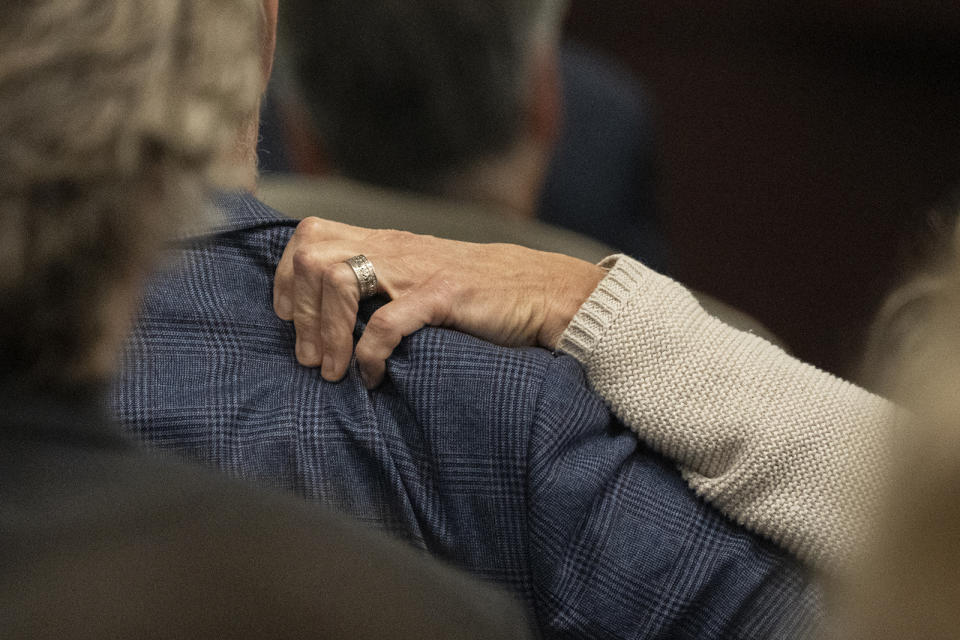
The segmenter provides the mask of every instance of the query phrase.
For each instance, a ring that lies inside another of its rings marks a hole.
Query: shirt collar
[[[183,229],[179,235],[179,239],[187,240],[205,236],[232,232],[261,226],[278,224],[295,226],[295,221],[264,204],[248,192],[240,191],[224,192],[213,192],[208,205],[200,215]]]

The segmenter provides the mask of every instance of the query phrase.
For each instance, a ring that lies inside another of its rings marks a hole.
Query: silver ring
[[[372,262],[365,256],[361,254],[347,259],[345,263],[349,265],[355,273],[359,286],[361,300],[375,296],[378,291],[378,281]]]

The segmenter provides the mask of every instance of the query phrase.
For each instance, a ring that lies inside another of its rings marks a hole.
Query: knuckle
[[[406,231],[394,229],[378,229],[372,231],[370,235],[370,239],[376,241],[386,243],[393,243],[406,241],[414,236],[413,233]]]
[[[403,245],[407,245],[412,243],[416,241],[417,236],[413,233],[408,231],[403,230],[393,231],[394,235],[392,240]]]
[[[391,314],[389,314],[381,310],[374,314],[370,319],[367,325],[367,330],[372,332],[374,334],[387,334],[391,333],[395,324]]]
[[[297,311],[294,316],[294,323],[297,331],[308,335],[313,336],[318,332],[321,326],[319,320],[313,310],[301,307]]]
[[[324,225],[322,220],[319,218],[312,215],[301,220],[296,227],[296,234],[299,235],[309,237],[317,235],[321,232]]]
[[[295,274],[308,274],[321,272],[323,268],[323,263],[322,256],[311,247],[301,247],[294,252],[292,260]]]
[[[310,337],[315,335],[321,326],[319,319],[313,308],[303,304],[298,304],[294,312],[293,320],[297,331],[305,333],[306,337]]]
[[[378,355],[376,346],[368,341],[362,341],[357,344],[355,351],[355,354],[358,364],[365,366],[375,365],[378,361],[383,360]]]
[[[325,266],[323,270],[323,281],[324,287],[333,287],[339,289],[353,287],[357,287],[356,276],[347,264],[339,263],[333,263]]]

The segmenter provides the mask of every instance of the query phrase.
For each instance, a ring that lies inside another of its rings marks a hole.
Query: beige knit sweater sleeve
[[[653,448],[677,461],[690,487],[733,519],[783,546],[816,567],[832,572],[845,566],[862,541],[884,488],[893,432],[905,422],[905,415],[885,400],[792,357],[761,338],[731,328],[704,312],[689,292],[679,284],[624,256],[613,256],[601,264],[611,270],[568,326],[558,346],[581,362],[593,387],[609,404],[614,414]]]

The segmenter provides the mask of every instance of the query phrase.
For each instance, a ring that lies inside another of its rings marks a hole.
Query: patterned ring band
[[[372,262],[365,256],[361,254],[347,259],[345,263],[349,265],[355,273],[359,286],[361,300],[375,296],[378,291],[378,281]]]

